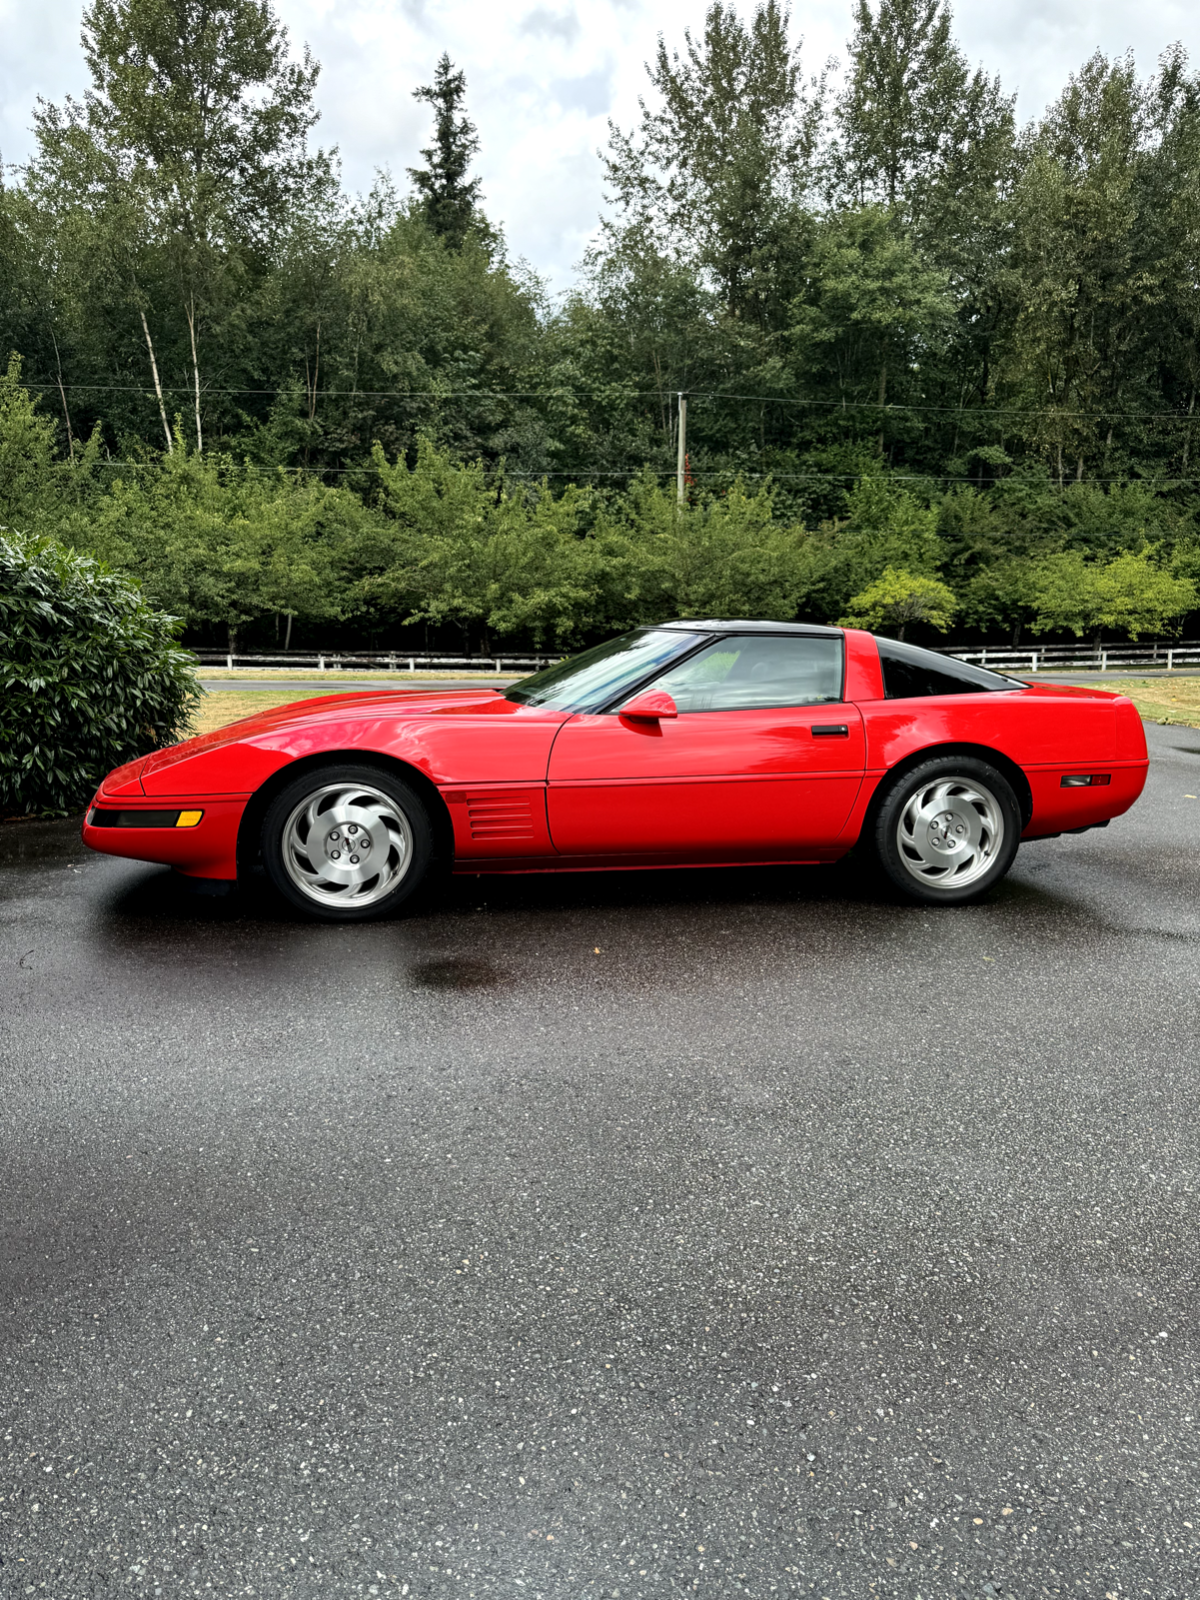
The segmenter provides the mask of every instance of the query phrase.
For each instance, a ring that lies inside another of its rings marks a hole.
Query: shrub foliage
[[[199,696],[192,657],[177,645],[178,620],[150,608],[137,585],[96,561],[43,540],[0,528],[0,814],[64,814],[83,806],[106,771],[181,737]]]

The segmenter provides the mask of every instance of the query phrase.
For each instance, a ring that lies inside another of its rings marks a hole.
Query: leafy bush
[[[0,528],[0,814],[64,814],[85,804],[101,777],[112,768],[177,739],[185,728],[199,696],[192,657],[177,645],[178,621],[150,608],[136,585],[94,561],[51,543]]]
[[[739,479],[724,493],[699,493],[692,504],[678,505],[674,485],[661,485],[646,471],[631,484],[618,513],[634,563],[633,574],[644,620],[662,620],[668,617],[754,617],[791,620],[809,584],[805,529],[799,524],[776,521],[772,492],[765,487],[752,494]]]
[[[839,626],[864,628],[874,630],[887,626],[898,627],[900,640],[904,638],[905,628],[912,623],[922,623],[944,632],[949,626],[956,609],[956,600],[952,590],[938,579],[889,566],[878,579],[849,601],[851,614],[839,619]]]
[[[1180,618],[1197,605],[1197,587],[1189,577],[1175,576],[1152,562],[1149,552],[1124,552],[1107,563],[1089,562],[1075,549],[1050,555],[1037,564],[1032,573],[1032,600],[1037,613],[1031,628],[1036,633],[1071,630],[1078,638],[1086,631],[1118,629],[1136,640],[1143,632],[1158,636],[1178,629]]]

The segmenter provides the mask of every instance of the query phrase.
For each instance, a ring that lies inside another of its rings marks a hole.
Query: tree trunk
[[[1012,646],[1015,650],[1019,646],[1022,629],[1022,623],[1020,617],[1013,623],[1012,638]]]
[[[661,423],[664,433],[669,433],[670,425],[663,385],[661,365],[658,351],[655,347],[653,355],[656,383],[659,401]]]
[[[173,454],[173,440],[167,417],[150,331],[144,311],[140,311],[141,319],[149,354],[151,369],[166,441],[167,455]]]
[[[1182,459],[1182,471],[1186,473],[1189,458],[1190,448],[1191,423],[1195,402],[1195,389],[1192,388],[1188,411],[1188,422],[1185,432]]]
[[[294,618],[292,614],[288,612],[287,619],[287,624],[285,636],[284,648],[285,652],[290,651],[290,643]]]
[[[884,450],[884,429],[883,410],[886,400],[887,372],[886,357],[881,366],[879,379],[878,400],[878,405],[880,409],[879,430],[879,452],[882,457]]]
[[[196,439],[197,454],[203,451],[200,404],[200,386],[195,329],[195,313],[194,296],[190,296],[186,312],[189,328],[193,366]]]
[[[232,621],[227,623],[227,644],[228,654],[231,656],[236,653],[238,629],[238,625]]]
[[[311,425],[315,418],[319,374],[320,330],[320,321],[318,320],[316,330],[315,354],[312,380],[309,397],[309,414],[308,419]]]
[[[55,335],[51,326],[50,330],[56,358],[58,384],[68,438],[70,461],[74,462],[74,442],[71,421],[63,382],[60,357]]]

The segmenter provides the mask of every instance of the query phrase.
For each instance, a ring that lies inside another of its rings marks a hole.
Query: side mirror
[[[644,721],[657,721],[661,719],[675,719],[678,715],[678,709],[672,697],[663,690],[647,690],[636,695],[619,710],[622,717]]]

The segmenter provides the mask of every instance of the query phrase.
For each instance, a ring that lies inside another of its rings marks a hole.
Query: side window
[[[841,638],[776,635],[754,635],[723,638],[656,680],[652,687],[670,693],[681,712],[692,712],[796,706],[836,702],[843,696],[843,642]]]
[[[886,699],[1002,691],[1025,687],[1020,681],[911,645],[879,638],[878,643]]]

